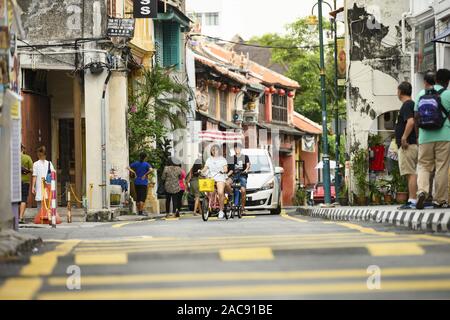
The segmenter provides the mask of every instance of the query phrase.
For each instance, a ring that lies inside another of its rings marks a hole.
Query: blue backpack
[[[426,91],[425,95],[420,98],[418,104],[418,111],[417,115],[418,119],[418,127],[425,130],[438,130],[442,128],[445,122],[449,117],[449,113],[442,104],[440,96],[446,89],[441,89],[438,93],[435,89],[431,89]],[[443,112],[447,116],[443,117]]]

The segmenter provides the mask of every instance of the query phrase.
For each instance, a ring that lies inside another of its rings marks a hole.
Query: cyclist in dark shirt
[[[242,145],[238,143],[234,145],[235,155],[233,158],[233,162],[229,166],[229,171],[228,176],[230,177],[234,176],[234,179],[229,179],[228,182],[231,187],[231,182],[236,179],[240,182],[241,188],[241,202],[243,210],[245,210],[246,200],[246,193],[248,174],[250,170],[250,161],[248,156],[241,153],[242,149]]]

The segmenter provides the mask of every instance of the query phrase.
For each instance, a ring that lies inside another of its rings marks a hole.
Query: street
[[[292,211],[284,211],[280,217],[263,214],[249,215],[240,220],[202,222],[201,217],[183,216],[179,219],[155,219],[133,222],[61,224],[55,230],[48,227],[21,228],[20,232],[41,237],[45,242],[32,256],[21,256],[0,261],[0,299],[221,299],[450,299],[450,236],[438,236],[374,224],[359,224],[344,222],[334,222],[295,215]]]

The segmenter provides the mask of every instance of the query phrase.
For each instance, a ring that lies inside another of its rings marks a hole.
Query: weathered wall
[[[401,18],[403,13],[409,11],[409,0],[376,0],[356,1],[350,0],[346,2],[347,26],[348,74],[349,79],[347,96],[348,130],[348,147],[350,151],[354,148],[359,146],[363,147],[367,146],[368,128],[377,129],[377,118],[384,113],[399,109],[399,102],[395,92],[399,82],[410,79],[410,56],[401,51],[402,36],[401,31]],[[411,31],[408,25],[406,30]]]

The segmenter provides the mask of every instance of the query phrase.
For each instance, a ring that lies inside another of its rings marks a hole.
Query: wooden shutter
[[[163,49],[163,65],[166,67],[175,65],[177,69],[180,69],[180,27],[179,23],[173,22],[165,22],[164,25],[163,44],[164,42]]]
[[[154,23],[155,43],[155,49],[156,51],[155,56],[156,64],[163,67],[163,27],[162,23],[155,21]]]

